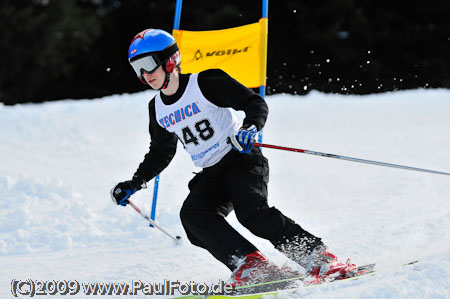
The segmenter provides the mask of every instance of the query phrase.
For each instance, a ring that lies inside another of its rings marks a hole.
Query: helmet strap
[[[169,74],[166,70],[165,73],[165,81],[163,83],[162,88],[161,86],[160,91],[161,89],[165,89],[167,88],[170,81],[170,72]]]

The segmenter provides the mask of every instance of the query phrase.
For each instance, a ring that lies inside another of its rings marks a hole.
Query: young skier
[[[219,69],[213,69],[194,74],[182,74],[179,67],[180,55],[174,38],[164,30],[148,29],[136,35],[130,45],[128,55],[129,61],[139,79],[152,88],[161,91],[149,103],[150,124],[149,128],[151,139],[150,148],[131,180],[119,183],[111,191],[111,197],[117,205],[127,206],[128,198],[168,166],[175,154],[178,140],[182,143],[196,166],[203,168],[188,184],[190,192],[183,204],[180,213],[181,222],[191,243],[207,250],[232,271],[231,282],[235,285],[247,284],[283,276],[283,271],[259,252],[257,248],[229,225],[225,218],[233,209],[240,223],[257,236],[268,240],[282,253],[305,268],[310,280],[319,282],[331,276],[351,276],[355,271],[355,265],[338,261],[337,257],[328,251],[321,239],[306,231],[267,202],[267,186],[269,178],[268,160],[263,156],[259,148],[253,146],[257,132],[263,128],[268,114],[268,106],[262,98]],[[245,117],[241,126],[230,109],[245,111]]]

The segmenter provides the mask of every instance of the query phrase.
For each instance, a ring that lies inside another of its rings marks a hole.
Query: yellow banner
[[[173,30],[173,35],[176,40],[181,53],[181,58],[182,62],[181,66],[184,73],[196,73],[207,69],[216,68],[220,68],[244,85],[250,88],[265,86],[266,82],[267,37],[268,27],[268,18],[262,18],[256,23],[228,29],[207,31],[195,31]]]

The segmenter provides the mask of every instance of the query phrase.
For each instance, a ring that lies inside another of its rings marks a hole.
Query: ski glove
[[[132,180],[122,182],[116,185],[111,191],[111,197],[114,203],[118,205],[125,206],[129,203],[128,198],[137,191],[143,188],[147,188],[146,183],[140,176],[134,175]]]
[[[241,153],[249,153],[253,147],[257,133],[257,129],[255,125],[252,125],[248,127],[243,127],[236,132],[231,136],[230,137],[231,144],[233,149],[238,151]]]

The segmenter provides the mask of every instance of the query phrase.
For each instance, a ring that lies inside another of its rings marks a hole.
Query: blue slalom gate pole
[[[262,18],[268,18],[268,8],[269,10],[268,4],[268,0],[262,0]],[[265,85],[261,85],[259,88],[259,93],[260,95],[264,100],[266,92],[266,87]],[[258,137],[258,142],[261,143],[262,143],[263,139],[263,129],[259,132]]]
[[[152,205],[151,210],[150,217],[154,222],[156,215],[156,210],[158,195],[159,183],[160,179],[160,175],[158,174],[155,178]],[[182,0],[177,0],[176,3],[176,8],[175,13],[174,24],[173,29],[179,29],[181,17],[182,4]],[[148,226],[153,227],[152,223],[150,222]]]
[[[155,178],[154,187],[153,198],[152,203],[150,216],[151,220],[155,221],[156,213],[156,208],[158,195],[158,191],[159,185],[160,175],[158,174]],[[150,221],[149,225],[150,227],[154,227]]]
[[[180,26],[181,13],[182,7],[182,0],[177,0],[176,2],[176,6],[175,17],[174,22],[173,29],[178,30]]]

